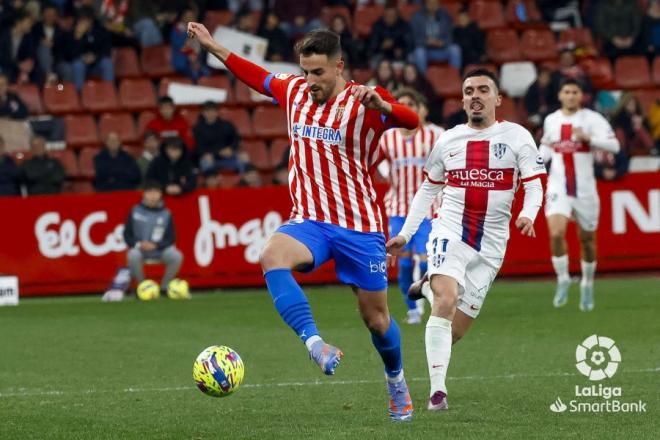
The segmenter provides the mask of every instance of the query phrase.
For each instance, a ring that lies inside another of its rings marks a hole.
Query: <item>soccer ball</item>
[[[140,300],[145,301],[153,300],[159,298],[160,294],[160,287],[154,280],[146,279],[139,284],[137,288],[137,296]]]
[[[171,299],[189,299],[191,298],[189,290],[189,286],[187,281],[180,279],[176,278],[168,283],[167,295]]]
[[[236,391],[243,381],[244,375],[244,365],[238,353],[226,346],[210,346],[203,350],[197,357],[193,366],[193,377],[198,388],[207,395],[214,397],[224,397],[229,395]]]

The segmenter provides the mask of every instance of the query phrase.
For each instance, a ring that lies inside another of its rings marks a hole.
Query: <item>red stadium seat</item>
[[[252,90],[244,83],[238,80],[235,84],[234,91],[235,103],[241,106],[249,107],[253,107],[259,105],[270,105],[271,99],[265,100],[255,99],[255,97],[259,97],[260,95]]]
[[[528,29],[523,32],[521,39],[520,46],[523,58],[533,62],[539,62],[547,60],[556,60],[558,57],[558,52],[556,42],[554,35],[550,30],[536,29]]]
[[[139,111],[151,109],[155,109],[157,105],[156,97],[154,91],[151,81],[147,79],[125,79],[121,81],[119,89],[119,96],[120,102],[123,108],[129,111]]]
[[[75,178],[80,176],[80,173],[77,159],[74,151],[69,149],[62,150],[52,150],[48,152],[49,156],[58,160],[62,165],[64,169],[67,178]]]
[[[142,76],[142,72],[136,51],[131,47],[120,47],[114,49],[112,53],[113,65],[114,65],[115,75],[118,79],[129,78],[133,78]]]
[[[35,84],[16,84],[10,86],[10,90],[17,94],[25,104],[30,114],[40,114],[44,113],[44,109],[39,90]]]
[[[141,56],[142,69],[144,74],[152,78],[160,78],[166,76],[170,76],[175,74],[172,66],[171,57],[171,47],[168,45],[158,45],[143,48]]]
[[[652,67],[653,69],[652,73],[653,81],[655,85],[660,85],[660,56],[656,56],[654,59]]]
[[[82,91],[82,104],[84,109],[94,113],[98,113],[112,111],[118,111],[120,108],[114,83],[109,81],[86,81],[83,86]]]
[[[370,35],[373,24],[382,16],[384,9],[383,5],[371,5],[369,6],[362,6],[357,8],[355,12],[354,26],[354,30],[360,38],[364,38]]]
[[[348,28],[350,29],[352,21],[351,13],[348,7],[344,6],[324,6],[321,11],[321,15],[320,19],[328,28],[331,24],[331,20],[337,15],[342,16],[345,20]]]
[[[233,20],[234,16],[231,11],[218,11],[210,10],[206,11],[204,19],[204,24],[212,35],[216,27],[221,26],[229,26]]]
[[[234,91],[229,78],[227,75],[215,75],[202,77],[198,80],[198,85],[203,86],[216,88],[226,90],[227,92],[227,99],[225,103],[230,104],[235,103]]]
[[[156,113],[152,111],[144,111],[139,114],[138,119],[138,135],[143,137],[145,130],[146,132],[146,127],[150,121],[156,117]]]
[[[534,0],[509,0],[506,5],[504,13],[507,23],[518,29],[533,28],[537,28],[542,21],[542,16]],[[524,4],[526,16],[526,21],[521,23],[516,13],[516,6],[522,2]]]
[[[660,98],[660,89],[656,88],[651,88],[653,89],[638,90],[634,92],[637,98],[639,99],[643,109],[644,114],[648,115],[650,109]]]
[[[79,167],[81,176],[88,179],[91,179],[95,177],[94,157],[101,151],[100,148],[93,148],[87,147],[80,150],[79,161]]]
[[[115,131],[117,133],[122,143],[135,143],[139,141],[138,133],[137,133],[134,120],[131,114],[127,113],[107,113],[101,115],[99,122],[99,130],[101,139],[105,139],[108,133]]]
[[[519,44],[518,36],[515,30],[511,29],[497,29],[488,32],[486,39],[486,50],[487,54],[492,61],[499,64],[509,62],[518,61],[522,59]]]
[[[137,160],[141,155],[143,151],[143,147],[137,146],[123,145],[123,150],[130,154],[133,158]]]
[[[27,160],[31,158],[32,155],[30,151],[14,151],[9,153],[12,158],[16,164],[18,166],[19,166]]]
[[[249,157],[250,163],[260,170],[267,170],[272,168],[269,152],[265,142],[258,140],[253,140],[251,141],[243,141],[241,144],[241,151],[245,152]]]
[[[240,174],[225,174],[223,173],[218,175],[219,181],[219,187],[224,189],[237,187],[239,183],[241,178]]]
[[[81,107],[77,91],[72,83],[58,83],[60,84],[46,85],[43,90],[44,107],[46,112],[54,114],[77,113],[81,111]]]
[[[463,3],[461,1],[451,0],[453,1],[442,2],[441,5],[449,14],[452,18],[452,19],[455,24],[459,14],[463,7]]]
[[[585,48],[592,48],[595,52],[595,46],[592,34],[589,28],[584,27],[580,28],[571,28],[565,29],[560,32],[558,45],[560,49]]]
[[[645,56],[624,56],[616,59],[614,67],[615,73],[615,77],[618,87],[625,89],[644,88],[652,86],[651,75],[649,65]]]
[[[445,99],[443,106],[443,120],[454,114],[463,110],[463,105],[462,100],[458,99]]]
[[[366,84],[374,75],[374,70],[370,68],[357,68],[352,70],[353,80],[357,83],[362,84]]]
[[[270,148],[270,152],[271,162],[272,168],[276,168],[280,163],[283,160],[285,153],[288,157],[290,149],[290,144],[289,139],[279,138],[272,141]]]
[[[78,193],[82,193],[87,194],[95,192],[92,183],[88,181],[73,181],[71,182],[66,182],[67,192]]]
[[[244,138],[253,136],[253,132],[248,111],[242,108],[221,108],[219,115],[222,119],[224,119],[232,123],[241,136]]]
[[[100,144],[97,127],[96,123],[91,115],[68,115],[64,117],[65,131],[65,141],[68,148],[80,148],[86,146],[97,146]]]
[[[579,61],[579,64],[586,72],[589,76],[592,83],[595,89],[612,89],[616,87],[614,80],[613,70],[609,59],[602,57],[600,58],[590,58]]]
[[[255,108],[252,119],[254,132],[255,136],[265,138],[288,137],[286,114],[285,111],[278,107],[262,107]]]
[[[169,84],[173,83],[177,83],[189,85],[193,84],[192,79],[185,77],[165,77],[160,80],[158,91],[158,96],[164,96],[169,94],[168,92]]]
[[[421,5],[417,4],[405,4],[399,6],[399,15],[405,20],[409,22],[412,18],[413,15],[421,9]],[[454,3],[445,3],[443,2],[442,6],[451,14],[449,10],[449,5]],[[455,19],[452,14],[452,19],[456,20]]]
[[[476,0],[469,3],[469,15],[478,25],[482,30],[488,30],[500,28],[504,28],[506,25],[501,2],[494,0]]]
[[[462,81],[458,70],[451,66],[447,65],[433,65],[428,67],[426,74],[427,79],[431,84],[436,94],[442,97],[461,97]]]
[[[519,123],[520,124],[524,122],[523,119],[517,109],[515,103],[512,98],[504,97],[502,99],[501,106],[497,108],[497,113],[498,119],[505,120],[511,122]]]

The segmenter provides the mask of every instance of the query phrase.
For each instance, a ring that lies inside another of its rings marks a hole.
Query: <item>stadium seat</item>
[[[483,30],[489,30],[506,27],[506,23],[501,2],[494,0],[477,0],[469,3],[469,15],[478,25]]]
[[[357,68],[352,70],[353,80],[357,83],[362,84],[366,84],[374,75],[374,70],[370,68]]]
[[[120,102],[123,108],[129,111],[139,111],[151,109],[155,109],[157,105],[156,98],[152,84],[150,80],[142,78],[143,79],[125,79],[121,81],[119,88],[119,96]]]
[[[46,85],[43,90],[44,108],[46,112],[58,115],[66,113],[77,113],[81,111],[81,107],[79,97],[75,87],[72,83],[57,83],[59,84]]]
[[[30,114],[34,115],[44,113],[44,109],[39,90],[35,84],[15,84],[10,86],[10,90],[18,95],[25,104]]]
[[[646,57],[642,56],[624,56],[616,59],[614,67],[615,79],[618,87],[625,89],[642,88],[651,87],[652,85],[650,69]]]
[[[565,29],[560,32],[558,44],[560,49],[586,48],[590,49],[595,53],[596,51],[593,37],[589,28],[585,27],[579,28],[571,28]]]
[[[554,35],[550,30],[544,29],[526,29],[522,35],[520,45],[521,52],[524,59],[534,62],[540,62],[546,60],[553,60],[558,58],[558,54],[556,42]]]
[[[265,138],[288,137],[286,114],[284,110],[278,107],[271,106],[266,108],[262,106],[255,109],[252,120],[252,124],[255,136]]]
[[[68,115],[64,117],[65,131],[65,141],[68,148],[79,148],[87,146],[96,146],[100,145],[97,127],[96,123],[91,115]]]
[[[91,179],[95,177],[94,157],[100,152],[100,148],[85,147],[80,152],[79,159],[79,163],[80,175],[84,178]]]
[[[361,6],[356,9],[354,21],[354,30],[360,38],[366,38],[370,36],[373,24],[383,15],[384,7],[381,5],[371,5],[367,6]]]
[[[644,114],[648,115],[649,111],[653,105],[655,103],[660,100],[660,89],[656,88],[640,90],[634,92],[637,98],[639,99],[643,109]]]
[[[343,16],[346,21],[347,26],[350,30],[352,21],[351,13],[348,7],[344,6],[324,6],[321,10],[320,19],[328,28],[331,24],[331,20],[337,15]]]
[[[143,151],[143,148],[139,146],[123,145],[123,150],[125,151],[137,160],[141,155]]]
[[[212,35],[217,26],[229,26],[232,21],[233,21],[234,17],[233,13],[230,11],[221,11],[209,10],[205,12],[204,20],[204,24]]]
[[[141,56],[142,69],[144,74],[152,78],[160,78],[166,76],[170,76],[175,74],[171,61],[171,47],[168,45],[157,45],[143,48]]]
[[[249,107],[253,107],[259,105],[268,105],[272,102],[270,98],[262,97],[265,95],[261,95],[253,91],[244,83],[238,80],[235,84],[234,91],[235,103],[241,106]]]
[[[182,115],[186,120],[187,120],[190,126],[191,127],[192,127],[198,122],[198,118],[201,111],[197,108],[184,108],[180,111]]]
[[[153,119],[156,117],[156,113],[152,111],[144,111],[139,114],[138,119],[138,134],[139,136],[143,136],[146,129],[147,124]]]
[[[409,22],[412,18],[413,15],[421,9],[421,4],[404,4],[399,6],[398,11],[399,9],[399,15],[405,20]],[[452,18],[455,22],[455,18],[452,14],[450,10],[449,5],[454,3],[447,2],[447,3],[443,2],[443,6],[452,16]]]
[[[478,68],[484,68],[496,74],[498,74],[498,68],[496,64],[486,62],[488,63],[477,63],[469,64],[464,66],[464,72],[466,73]]]
[[[457,112],[462,111],[463,107],[462,100],[458,99],[446,99],[443,104],[443,119],[447,119],[450,116]]]
[[[164,96],[169,94],[168,92],[169,84],[174,83],[184,84],[189,85],[194,84],[190,78],[176,76],[178,77],[165,77],[161,79],[159,84],[158,91],[158,96]]]
[[[269,152],[266,143],[260,140],[248,140],[241,143],[240,149],[247,154],[250,160],[250,163],[260,170],[267,170],[272,168]]]
[[[101,115],[99,121],[99,132],[101,139],[105,139],[108,133],[115,131],[117,133],[122,143],[135,143],[139,141],[138,133],[136,131],[134,119],[130,113],[107,113]]]
[[[537,72],[534,63],[528,61],[524,62],[505,63],[501,66],[500,73],[500,87],[502,91],[506,93],[509,97],[516,98],[524,96],[529,86],[536,80]]]
[[[246,109],[240,108],[221,108],[219,115],[222,118],[232,123],[243,138],[248,138],[253,136],[253,131],[249,115]]]
[[[82,91],[82,105],[85,110],[95,113],[114,111],[118,111],[120,108],[114,83],[109,81],[86,81],[83,86]]]
[[[456,23],[459,14],[463,7],[463,3],[459,0],[442,1],[442,6],[449,14],[452,18],[453,22]]]
[[[612,89],[616,87],[614,80],[613,70],[609,59],[602,57],[598,58],[589,58],[581,60],[579,64],[589,76],[592,83],[595,89]]]
[[[65,182],[64,188],[65,192],[78,193],[82,193],[86,194],[94,192],[94,188],[91,182],[87,181],[71,181],[69,182]]]
[[[223,189],[233,188],[239,185],[241,177],[239,174],[226,174],[222,173],[218,175],[219,181],[219,187]]]
[[[80,173],[77,159],[74,151],[69,149],[62,150],[52,150],[48,152],[48,156],[57,159],[62,165],[64,169],[67,178],[75,178],[80,176]]]
[[[428,67],[426,74],[428,80],[432,86],[434,91],[438,96],[445,97],[461,97],[462,81],[458,70],[451,66],[447,65],[433,65]]]
[[[542,16],[534,0],[509,0],[506,4],[504,12],[505,19],[508,24],[518,29],[536,28],[540,25],[544,25],[542,22]],[[525,8],[526,20],[527,21],[521,22],[516,13],[516,8],[519,3],[523,3]]]
[[[127,78],[134,78],[142,76],[142,72],[136,51],[131,47],[121,47],[113,49],[112,56],[115,73],[116,78],[120,79]]]
[[[654,59],[652,67],[653,68],[652,75],[653,81],[656,86],[660,84],[660,56],[656,56]]]
[[[504,120],[521,124],[524,122],[523,119],[517,109],[515,102],[511,98],[504,96],[500,106],[497,110],[497,115],[499,120]]]
[[[288,157],[288,155],[290,148],[290,144],[289,139],[278,138],[273,140],[271,144],[270,149],[271,164],[272,168],[276,168],[280,163],[286,153]]]
[[[230,80],[227,75],[213,75],[211,76],[201,77],[198,82],[198,85],[207,87],[211,87],[221,89],[227,91],[227,99],[224,103],[230,105],[235,103],[234,91]]]
[[[518,61],[522,59],[521,55],[518,36],[515,30],[511,29],[494,29],[496,30],[489,31],[486,38],[486,50],[487,54],[492,61],[499,64],[506,62]]]

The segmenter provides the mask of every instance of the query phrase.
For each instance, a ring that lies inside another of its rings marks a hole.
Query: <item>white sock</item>
[[[553,267],[557,275],[557,281],[560,283],[566,282],[570,280],[570,277],[568,268],[569,262],[568,255],[567,254],[558,257],[552,256],[551,258]]]
[[[309,337],[305,342],[306,348],[307,346],[308,351],[311,351],[311,348],[314,343],[318,341],[322,341],[322,339],[320,336],[316,335]]]
[[[431,385],[431,396],[438,391],[447,392],[445,381],[446,376],[451,354],[452,340],[451,321],[442,317],[430,316],[426,326],[425,339],[426,350],[428,367]]]
[[[587,262],[581,259],[582,278],[581,285],[586,286],[592,286],[594,281],[594,277],[596,268],[596,262]]]
[[[421,291],[422,295],[427,299],[430,305],[431,311],[433,308],[433,302],[434,298],[433,293],[430,286],[430,282],[425,282],[422,286]]]
[[[390,383],[397,383],[404,379],[403,368],[398,374],[397,376],[391,377],[386,374],[386,378],[389,384]]]
[[[416,308],[417,312],[421,315],[423,315],[425,310],[425,301],[423,298],[416,301]]]

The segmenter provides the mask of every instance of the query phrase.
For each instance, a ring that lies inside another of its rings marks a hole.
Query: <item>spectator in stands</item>
[[[149,165],[160,152],[160,142],[158,134],[152,131],[145,131],[143,138],[143,150],[141,156],[138,158],[137,163],[141,173],[142,179],[144,180],[146,176]]]
[[[4,138],[0,135],[0,196],[11,196],[20,194],[19,186],[20,180],[20,171],[13,159],[5,150],[5,143]]]
[[[454,26],[450,14],[440,4],[440,0],[425,0],[425,7],[413,15],[411,25],[413,31],[415,48],[414,55],[417,66],[420,72],[426,72],[429,61],[448,61],[450,65],[460,70],[462,65],[462,58],[460,46],[453,44],[453,30]]]
[[[96,75],[107,81],[114,81],[114,69],[111,58],[111,42],[109,33],[97,20],[93,9],[84,7],[79,10],[77,18],[73,26],[73,30],[64,34],[62,46],[62,59],[57,68],[60,78],[64,81],[73,82],[78,90],[81,90],[85,79],[90,75]]]
[[[552,72],[549,68],[541,66],[537,78],[529,87],[523,99],[526,112],[528,116],[528,121],[534,129],[541,127],[546,116],[558,108],[558,101],[557,94],[551,83]]]
[[[614,154],[603,150],[595,150],[594,155],[594,171],[597,178],[609,181],[619,179],[628,172],[629,157],[625,149],[621,149],[618,153]]]
[[[264,182],[262,180],[261,176],[258,171],[257,168],[250,164],[246,166],[245,172],[241,176],[238,186],[244,187],[248,187],[257,188],[262,186]]]
[[[160,155],[155,158],[149,166],[147,173],[147,180],[155,180],[159,182],[164,189],[166,194],[171,195],[180,195],[192,191],[196,186],[196,177],[194,173],[193,167],[189,159],[183,140],[178,137],[169,137],[164,139]]]
[[[199,161],[199,168],[203,175],[210,178],[220,171],[228,171],[240,173],[244,172],[245,164],[238,156],[238,150],[240,138],[234,125],[218,117],[218,104],[208,100],[203,106],[198,121],[193,130],[196,147],[196,156]]]
[[[468,6],[466,3],[458,14],[456,26],[453,32],[453,41],[461,48],[462,60],[463,65],[482,63],[486,59],[485,46],[485,36],[482,30],[478,27],[477,23],[470,18],[468,11]]]
[[[119,136],[116,132],[109,132],[106,136],[104,143],[104,147],[94,158],[95,177],[94,182],[94,186],[97,191],[107,191],[128,190],[137,188],[141,181],[141,177],[140,170],[134,158],[129,154],[123,150]]]
[[[7,27],[0,30],[0,73],[8,76],[12,82],[24,83],[31,82],[38,82],[38,69],[36,69],[36,62],[37,46],[32,35],[31,31],[34,21],[31,15],[24,11],[15,14],[13,25]]]
[[[132,30],[141,47],[148,47],[163,44],[163,37],[158,24],[163,18],[160,12],[160,7],[157,0],[133,0],[129,2],[126,20],[127,24]]]
[[[1,73],[0,74],[0,118],[8,118],[20,120],[28,117],[28,109],[18,95],[10,91],[9,90],[9,81],[7,76]]]
[[[46,152],[45,141],[43,137],[37,136],[32,138],[30,142],[31,148],[31,158],[27,160],[22,164],[21,169],[22,178],[27,188],[28,195],[49,194],[60,193],[65,177],[65,173],[63,167],[59,161],[48,156]]]
[[[369,86],[379,86],[384,88],[391,93],[395,93],[400,86],[400,85],[396,79],[392,64],[389,60],[383,58],[379,63],[374,77],[366,83]]]
[[[660,53],[660,0],[651,0],[649,2],[647,11],[643,18],[642,29],[642,37],[645,50],[648,55],[653,57]]]
[[[283,152],[280,162],[276,165],[273,178],[273,183],[276,185],[288,185],[288,169],[290,153],[289,148]]]
[[[400,86],[403,87],[408,87],[419,92],[421,94],[425,101],[424,105],[429,112],[433,121],[433,122],[440,123],[442,118],[442,109],[443,103],[441,98],[437,96],[431,84],[425,76],[420,74],[415,64],[413,63],[407,63],[403,69],[402,78]]]
[[[321,26],[319,18],[321,10],[322,4],[321,0],[308,0],[304,1],[296,0],[275,0],[272,9],[278,16],[282,27],[289,37],[293,39]]]
[[[650,132],[650,125],[648,121],[644,116],[641,104],[637,97],[632,93],[628,92],[623,94],[612,116],[612,125],[618,137],[622,147],[621,149],[626,151],[629,156],[642,155],[646,155],[650,154],[654,146],[654,142]]]
[[[192,149],[195,145],[191,133],[188,121],[180,113],[177,109],[172,98],[168,96],[164,96],[159,99],[158,106],[158,115],[148,123],[146,128],[157,133],[161,139],[173,136],[177,136],[184,140],[187,148]]]
[[[242,9],[235,17],[234,28],[239,31],[251,34],[255,33],[257,27],[257,23],[255,19],[255,15],[246,9]]]
[[[386,59],[392,62],[398,62],[402,63],[406,61],[413,50],[413,44],[412,31],[409,23],[399,16],[396,6],[396,3],[390,2],[386,6],[382,17],[375,22],[372,28],[369,47],[370,47],[370,55],[374,68],[382,58]]]
[[[570,49],[565,49],[560,52],[559,60],[559,64],[557,68],[551,75],[551,86],[553,99],[550,105],[553,110],[559,108],[558,94],[563,80],[567,78],[575,79],[583,85],[583,104],[588,105],[593,99],[593,89],[590,78],[585,70],[578,64],[577,64],[574,51]]]
[[[651,129],[651,133],[655,143],[655,149],[653,153],[657,156],[660,152],[660,100],[656,99],[649,109],[648,118],[649,124]]]
[[[55,67],[55,61],[61,48],[63,38],[65,33],[58,23],[58,15],[57,8],[52,4],[46,4],[43,9],[42,14],[41,21],[35,24],[32,30],[34,40],[37,45],[37,53],[38,65],[41,72],[41,76],[48,82],[52,82],[56,80]]]
[[[614,59],[623,55],[631,55],[639,53],[637,41],[641,30],[642,13],[639,7],[638,2],[626,0],[601,0],[597,7],[596,14],[595,29],[597,33],[604,41],[604,52],[609,58]]]
[[[209,75],[208,67],[204,64],[204,53],[196,40],[188,39],[187,34],[187,26],[189,22],[197,21],[197,10],[190,8],[186,8],[180,14],[177,22],[172,29],[170,35],[172,65],[175,71],[182,74],[196,82],[200,77]]]
[[[267,15],[261,27],[258,32],[259,36],[268,40],[268,46],[266,56],[267,61],[288,61],[291,56],[291,46],[289,38],[280,25],[279,19],[275,13],[271,11]]]
[[[343,59],[350,65],[357,63],[357,41],[354,40],[345,17],[340,14],[336,14],[331,19],[329,28],[340,36],[341,47],[343,54]]]
[[[160,286],[162,292],[166,292],[169,282],[176,277],[183,260],[183,254],[175,246],[175,228],[172,214],[164,205],[162,188],[159,182],[153,181],[148,181],[145,186],[141,202],[132,208],[124,226],[124,240],[128,246],[127,261],[132,278],[139,283],[145,279],[143,270],[143,266],[146,260],[161,261],[166,267]]]

